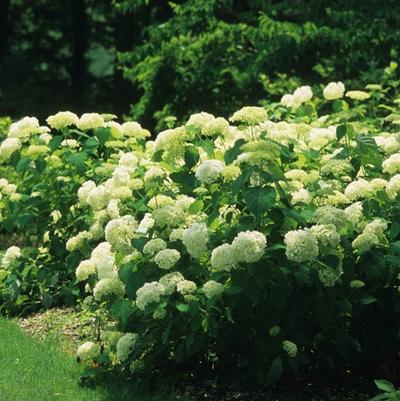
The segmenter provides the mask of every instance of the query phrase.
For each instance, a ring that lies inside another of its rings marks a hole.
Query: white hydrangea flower
[[[159,283],[164,287],[165,291],[165,295],[170,295],[176,291],[178,283],[185,280],[183,276],[180,272],[172,272],[167,274],[160,278]]]
[[[11,195],[16,193],[17,187],[17,185],[8,183],[3,189],[3,194],[11,196]],[[33,193],[31,194],[32,198],[34,196]],[[40,193],[38,193],[39,195],[40,197]]]
[[[400,153],[395,153],[385,160],[382,162],[383,172],[387,172],[390,174],[394,174],[400,172]]]
[[[165,289],[163,285],[155,281],[151,282],[145,283],[142,287],[137,290],[136,295],[137,299],[136,300],[136,305],[140,310],[144,310],[148,304],[154,303],[160,301],[160,297],[165,294]]]
[[[68,148],[74,149],[78,148],[80,145],[78,141],[74,139],[65,139],[61,142],[61,146],[66,147],[70,147]]]
[[[248,125],[256,125],[261,123],[267,119],[267,112],[264,108],[260,107],[252,106],[247,106],[237,111],[228,119],[232,122],[237,122],[242,123]]]
[[[240,167],[232,164],[231,165],[225,166],[223,167],[222,176],[223,177],[225,181],[231,182],[233,181],[240,176],[242,172],[241,171]]]
[[[228,135],[230,126],[227,120],[221,117],[220,117],[209,120],[202,126],[201,133],[202,135],[207,136],[214,137],[220,135],[224,137]]]
[[[75,114],[69,111],[65,111],[63,112],[59,112],[54,115],[49,116],[46,120],[47,124],[52,128],[57,129],[68,127],[72,125],[77,125],[79,120],[78,116]]]
[[[209,299],[219,296],[224,292],[224,285],[213,280],[211,280],[206,282],[203,286],[203,291],[206,297]]]
[[[84,260],[82,261],[81,261],[76,270],[76,275],[78,282],[83,281],[87,279],[92,275],[96,273],[96,267],[92,260]]]
[[[146,172],[144,176],[144,182],[147,183],[152,182],[150,181],[162,180],[167,176],[166,172],[163,168],[159,167],[150,167]]]
[[[388,181],[384,179],[379,178],[375,178],[370,181],[370,184],[373,191],[378,191],[386,188],[388,184]]]
[[[8,134],[8,138],[24,138],[29,137],[30,134],[35,134],[39,132],[39,122],[37,118],[33,117],[25,117],[18,121],[11,124]]]
[[[369,182],[364,179],[361,178],[348,184],[345,189],[344,193],[347,198],[351,201],[353,201],[361,198],[365,198],[370,196],[373,194],[373,190]]]
[[[210,184],[216,181],[220,176],[223,170],[224,165],[221,161],[217,160],[206,160],[197,167],[195,175],[197,179],[201,182],[205,184]]]
[[[92,235],[90,232],[86,231],[82,231],[75,236],[70,238],[67,242],[66,245],[66,249],[71,252],[78,249],[82,248],[82,247],[86,241],[90,241],[92,239]]]
[[[1,263],[1,267],[5,269],[6,269],[16,260],[20,257],[21,257],[21,251],[19,247],[15,246],[10,246],[6,251],[2,258]]]
[[[130,177],[130,172],[127,168],[119,166],[114,171],[112,175],[112,185],[114,188],[123,187],[129,187],[130,185],[131,178]]]
[[[144,139],[151,136],[150,132],[148,131],[149,130],[143,129],[139,123],[133,121],[129,121],[122,124],[122,126],[123,132],[125,136],[134,138],[139,140]]]
[[[197,289],[197,286],[195,282],[188,280],[181,280],[177,282],[177,287],[176,285],[177,292],[183,295],[186,295],[194,293]]]
[[[90,180],[85,182],[81,185],[81,186],[78,191],[78,195],[79,201],[81,205],[87,205],[88,203],[89,195],[92,190],[96,188],[96,185],[94,181]]]
[[[107,242],[103,242],[98,244],[96,248],[92,251],[90,259],[96,267],[97,272],[99,279],[108,278],[112,278],[116,276],[115,260],[115,256],[111,250],[111,245]]]
[[[299,105],[299,104],[293,94],[286,94],[284,95],[283,95],[280,101],[281,104],[285,107],[297,108]]]
[[[100,114],[96,113],[84,113],[79,119],[77,123],[76,124],[79,129],[84,130],[88,130],[103,127],[105,126],[105,122],[103,117]]]
[[[122,362],[123,362],[128,359],[128,358],[132,351],[133,350],[138,338],[139,337],[137,333],[126,333],[119,339],[116,346],[117,354],[118,359]]]
[[[293,94],[295,101],[295,102],[300,104],[305,103],[311,100],[313,96],[313,94],[312,90],[310,86],[301,86],[295,90]]]
[[[343,83],[339,81],[340,82],[332,82],[330,83],[324,88],[323,93],[324,97],[328,100],[333,100],[338,99],[343,97],[345,91],[345,87]]]
[[[51,141],[53,137],[49,134],[45,133],[44,134],[40,134],[39,137],[46,145],[48,145],[50,141]]]
[[[115,121],[107,121],[104,126],[111,129],[111,133],[113,138],[120,139],[123,135],[123,128],[121,124]]]
[[[363,210],[362,203],[360,202],[356,202],[351,205],[345,208],[344,211],[348,220],[352,223],[353,226],[356,226],[360,221],[363,215]]]
[[[0,157],[4,160],[8,160],[14,152],[20,149],[22,145],[20,139],[16,137],[10,137],[12,138],[7,138],[1,143],[0,148]]]
[[[182,240],[184,245],[185,245],[188,252],[192,257],[196,258],[200,258],[207,250],[207,244],[209,240],[208,235],[208,230],[206,224],[202,223],[194,223],[186,229],[183,234]]]
[[[178,195],[176,200],[175,205],[176,206],[183,209],[183,210],[187,211],[190,207],[196,200],[195,198],[187,196],[188,195]]]
[[[78,347],[77,351],[77,355],[82,361],[86,361],[87,360],[92,359],[99,355],[100,351],[100,349],[99,345],[92,342],[88,341]]]
[[[366,225],[363,231],[352,243],[353,248],[356,252],[360,254],[368,251],[371,247],[387,243],[387,239],[385,233],[388,226],[386,222],[382,220],[377,218],[371,222]]]
[[[397,174],[392,177],[391,178],[388,183],[386,188],[386,192],[389,198],[393,200],[395,199],[400,191],[400,174]]]
[[[118,278],[114,277],[115,278],[104,278],[99,280],[96,284],[93,290],[93,294],[96,300],[100,300],[108,295],[113,294],[120,296],[124,296],[124,286],[122,282]]]
[[[294,205],[298,203],[310,204],[310,203],[312,200],[312,196],[308,190],[304,188],[301,188],[301,189],[292,193],[292,204]]]
[[[224,244],[219,246],[212,251],[211,258],[211,265],[213,269],[220,271],[229,271],[235,266],[236,262],[236,257],[235,248],[230,244]]]
[[[165,241],[160,238],[154,238],[149,241],[144,245],[143,249],[143,253],[148,256],[153,256],[160,251],[166,249],[167,245]]]
[[[294,230],[288,232],[285,236],[284,241],[286,245],[286,255],[289,260],[299,263],[315,260],[317,257],[319,252],[317,239],[315,238],[309,230]]]
[[[117,199],[112,199],[108,204],[106,209],[108,217],[112,219],[116,219],[120,218],[119,203],[120,201]]]
[[[215,119],[214,115],[211,114],[206,112],[199,112],[201,113],[192,114],[186,124],[186,126],[192,126],[196,128],[201,130],[208,122],[212,121],[216,120]]]
[[[106,225],[105,230],[105,237],[108,243],[117,251],[124,252],[132,249],[131,242],[133,238],[138,225],[137,221],[134,217],[129,215],[126,215],[120,218],[112,220]]]
[[[174,205],[175,201],[170,197],[162,194],[158,194],[150,199],[148,202],[148,206],[152,209],[161,208],[168,205]]]
[[[169,236],[170,241],[182,241],[183,239],[184,229],[182,228],[176,228],[178,229],[174,229],[171,231],[170,238]]]
[[[247,230],[249,231],[240,232],[232,242],[232,246],[234,250],[235,258],[236,262],[253,263],[259,261],[263,256],[265,252],[266,243],[267,243],[265,235],[257,231],[251,231]]]
[[[320,225],[315,225],[310,228],[310,231],[317,240],[319,245],[326,247],[330,247],[335,248],[339,244],[341,239],[339,234],[336,230],[335,225],[331,224],[322,224]]]
[[[400,149],[400,145],[399,136],[392,133],[386,133],[388,134],[383,134],[379,136],[376,136],[373,138],[375,141],[380,150],[387,154],[392,154],[398,152]]]
[[[133,171],[137,166],[139,161],[138,160],[138,159],[134,153],[123,153],[120,158],[119,161],[119,166],[120,166],[132,169]]]
[[[137,233],[146,234],[147,234],[150,229],[154,226],[154,220],[151,216],[151,213],[146,213],[143,218],[140,222],[138,227],[136,230]]]
[[[357,90],[354,90],[346,92],[346,97],[347,97],[354,100],[359,100],[361,101],[369,99],[371,97],[370,93],[363,91]]]
[[[105,208],[108,204],[111,198],[111,196],[110,192],[104,185],[100,185],[100,186],[94,188],[88,193],[87,200],[87,204],[88,204],[95,210],[100,210]]]
[[[174,249],[165,249],[160,251],[156,254],[154,259],[156,264],[162,269],[166,269],[167,270],[171,268],[178,262],[180,258],[180,252]]]

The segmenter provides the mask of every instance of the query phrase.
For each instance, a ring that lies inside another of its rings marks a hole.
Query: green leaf
[[[253,188],[250,188],[244,191],[243,196],[245,200],[247,208],[254,213],[258,217],[269,209],[274,205],[276,198],[276,192],[274,188],[269,186]]]
[[[224,155],[224,160],[226,165],[228,165],[235,161],[238,156],[242,153],[241,148],[241,146],[245,143],[245,139],[240,139],[235,142],[234,146],[226,151]]]
[[[206,139],[201,142],[201,145],[206,152],[209,158],[214,158],[214,149],[215,147],[213,141]]]
[[[365,295],[365,296],[361,298],[360,302],[364,305],[369,305],[369,304],[377,302],[377,298],[374,297],[370,295]]]
[[[277,356],[273,361],[267,375],[268,384],[273,384],[278,381],[283,372],[282,364],[282,360],[280,356]]]
[[[243,292],[244,290],[244,289],[238,286],[232,285],[224,290],[224,294],[227,295],[235,295]]]
[[[197,200],[191,204],[188,210],[190,214],[196,214],[200,212],[203,208],[204,206],[204,202],[201,200]]]
[[[101,144],[103,145],[110,139],[111,135],[110,129],[101,127],[102,128],[97,128],[95,131],[95,135]]]
[[[382,162],[382,158],[379,152],[379,150],[373,137],[368,135],[359,135],[356,139],[357,144],[356,151],[360,157],[362,164],[372,164],[375,166],[380,166]]]
[[[146,281],[146,276],[142,272],[132,271],[132,266],[128,265],[122,265],[118,272],[119,277],[124,284],[125,284],[125,288],[126,294],[129,298],[136,298],[136,291],[142,286],[143,286]]]
[[[36,159],[34,163],[36,168],[39,173],[41,173],[45,170],[46,166],[46,161],[42,159]]]
[[[67,160],[72,164],[76,166],[76,167],[79,171],[83,171],[86,169],[85,160],[86,160],[88,156],[86,152],[80,152],[76,153],[72,153],[67,156]]]
[[[122,299],[120,300],[119,300],[113,304],[110,310],[113,316],[115,317],[124,325],[127,323],[132,314],[133,314],[134,310],[132,303],[126,299]]]
[[[206,317],[202,320],[201,325],[203,329],[205,333],[206,332],[207,332],[209,328],[209,322],[208,317]]]
[[[392,383],[386,380],[382,379],[375,379],[374,382],[378,389],[388,393],[395,392],[395,389]]]
[[[177,305],[176,306],[177,310],[183,313],[187,313],[189,310],[189,305],[187,304],[182,303]]]
[[[16,170],[18,173],[22,173],[23,172],[27,169],[30,164],[31,160],[27,158],[21,158],[18,162],[16,166]]]
[[[176,183],[180,184],[184,189],[185,190],[189,192],[195,187],[195,184],[196,180],[194,175],[187,172],[181,171],[179,172],[175,172],[170,175],[170,178]]]
[[[10,163],[15,169],[20,159],[21,155],[19,151],[14,151],[11,156],[9,160],[10,160]]]
[[[391,241],[395,240],[398,235],[400,231],[400,226],[398,222],[394,221],[391,225],[389,231],[389,240]]]
[[[43,293],[41,299],[41,301],[44,307],[45,308],[47,309],[51,307],[53,303],[53,297],[48,293]]]
[[[99,142],[95,137],[91,137],[84,142],[83,149],[89,151],[89,152],[94,150],[97,149],[100,143]]]
[[[198,163],[200,156],[199,158],[199,153],[197,149],[193,146],[189,147],[187,147],[184,156],[185,164],[186,168],[190,170],[193,167]]]
[[[338,126],[336,129],[336,136],[338,141],[343,138],[346,134],[346,124],[345,124]]]
[[[55,135],[49,142],[48,147],[54,152],[60,145],[63,140],[63,137],[60,135]]]

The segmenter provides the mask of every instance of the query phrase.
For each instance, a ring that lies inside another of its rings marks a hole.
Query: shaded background
[[[169,2],[161,0],[67,0],[0,0],[0,116],[10,116],[15,119],[25,115],[35,115],[42,119],[60,110],[69,110],[79,113],[90,111],[113,113],[133,117],[150,129],[163,128],[165,116],[173,115],[182,119],[192,112],[203,110],[226,116],[240,106],[257,103],[261,100],[277,100],[284,93],[300,84],[326,83],[333,80],[342,80],[360,90],[365,84],[379,82],[384,68],[392,61],[396,61],[400,44],[400,0],[355,0],[351,1],[301,0],[193,0]]]

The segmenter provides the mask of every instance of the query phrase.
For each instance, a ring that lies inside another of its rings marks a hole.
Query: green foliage
[[[375,380],[376,387],[384,393],[381,394],[376,396],[369,401],[396,401],[400,400],[400,391],[395,389],[395,388],[391,382],[381,379],[379,380]]]
[[[146,141],[149,132],[133,121],[121,125],[100,114],[85,114],[80,118],[68,112],[49,117],[50,133],[31,117],[12,124],[0,148],[2,165],[13,171],[15,184],[1,180],[2,229],[22,238],[21,248],[7,247],[0,263],[0,293],[3,312],[14,313],[85,297],[84,306],[100,322],[98,344],[82,344],[79,352],[87,380],[110,371],[148,381],[160,373],[169,380],[228,376],[240,381],[273,384],[287,375],[326,370],[338,374],[347,370],[360,371],[373,363],[391,369],[398,363],[399,304],[398,299],[399,253],[400,138],[393,110],[392,86],[389,80],[361,95],[365,100],[352,99],[340,84],[328,101],[305,87],[296,89],[292,106],[273,102],[267,107],[243,107],[228,120],[205,113],[193,114],[186,124],[160,132],[154,141]]]
[[[357,2],[338,1],[327,3],[316,0],[303,3],[299,12],[299,3],[289,0],[272,1],[194,0],[160,5],[141,1],[119,1],[122,10],[128,10],[138,17],[151,12],[154,18],[151,23],[143,28],[142,38],[133,49],[120,53],[119,59],[123,66],[125,77],[141,90],[141,98],[132,104],[131,113],[135,119],[143,119],[148,123],[158,122],[158,128],[163,127],[163,118],[172,114],[182,119],[195,112],[202,110],[226,116],[243,104],[255,104],[262,99],[264,103],[278,99],[285,93],[293,89],[302,81],[309,84],[318,83],[322,80],[344,80],[355,85],[359,82],[379,82],[389,60],[397,58],[399,41],[398,32],[388,24],[388,20],[399,21],[400,14],[391,1],[383,3],[376,0]]]
[[[14,262],[11,267],[0,272],[0,309],[2,313],[25,314],[43,307],[47,308],[60,304],[70,305],[79,297],[81,289],[74,281],[74,273],[76,269],[77,255],[69,255],[66,248],[67,240],[80,231],[78,227],[85,223],[86,217],[78,212],[76,194],[81,184],[86,180],[103,176],[96,168],[103,164],[103,157],[108,158],[113,138],[110,128],[105,126],[85,131],[73,128],[52,129],[51,134],[39,135],[34,124],[28,137],[19,138],[21,147],[8,156],[2,156],[1,210],[2,214],[0,225],[1,233],[5,236],[15,235],[18,243],[23,249],[23,257]],[[128,150],[132,145],[132,141],[127,140],[124,145]],[[81,239],[81,245],[85,244],[85,239]],[[18,122],[13,125],[18,126]]]

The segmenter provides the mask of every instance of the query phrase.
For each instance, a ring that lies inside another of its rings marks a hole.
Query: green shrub
[[[283,375],[329,369],[337,374],[347,369],[363,371],[366,366],[397,364],[399,297],[397,285],[399,272],[399,241],[400,141],[398,130],[399,115],[387,111],[396,109],[393,102],[385,97],[389,87],[370,86],[368,91],[345,91],[343,83],[332,83],[322,90],[327,101],[313,95],[310,87],[302,87],[281,99],[283,104],[273,103],[264,108],[244,107],[231,116],[230,121],[205,113],[193,114],[186,124],[161,132],[154,141],[148,141],[144,150],[123,156],[113,174],[127,188],[135,187],[133,195],[112,206],[114,217],[105,224],[105,234],[88,249],[81,249],[82,260],[76,271],[77,279],[87,284],[87,306],[110,314],[100,344],[86,343],[77,351],[82,360],[94,360],[138,376],[165,375],[236,376],[238,380],[273,383]],[[82,185],[79,196],[83,215],[96,216],[96,211],[87,199],[94,194],[101,204],[106,185],[100,181]]]
[[[0,226],[3,246],[12,246],[3,259],[3,269],[0,268],[0,311],[7,313],[24,313],[57,304],[71,304],[80,296],[80,290],[73,279],[77,261],[76,255],[67,253],[67,241],[71,236],[80,231],[80,226],[85,224],[87,217],[76,208],[76,192],[83,182],[91,178],[101,179],[108,165],[101,167],[105,159],[113,161],[113,154],[118,153],[120,148],[130,150],[135,147],[136,140],[131,138],[123,142],[117,140],[123,137],[124,128],[113,121],[104,121],[114,117],[95,114],[85,114],[80,119],[72,113],[66,112],[51,117],[47,120],[50,127],[40,126],[36,118],[27,117],[11,125],[7,137],[0,145],[0,159],[2,163],[2,174],[0,182],[1,200],[1,219]],[[92,234],[88,231],[77,240],[81,246],[86,246],[87,239],[92,238]],[[19,248],[23,249],[20,257]]]
[[[132,82],[138,93],[136,101],[132,98],[131,116],[150,125],[156,123],[164,129],[163,118],[169,115],[176,115],[181,122],[192,113],[202,110],[226,117],[243,104],[255,104],[262,99],[277,101],[281,95],[296,88],[301,81],[310,84],[317,84],[324,80],[343,80],[356,86],[361,82],[378,82],[382,71],[390,58],[397,59],[399,48],[399,33],[396,27],[400,20],[400,13],[392,1],[383,2],[375,0],[361,1],[326,1],[314,0],[300,3],[292,0],[269,1],[203,0],[191,0],[174,3],[163,3],[129,0],[116,2],[131,10],[134,19],[148,21],[137,36],[133,48],[121,53],[119,58],[126,78]]]

